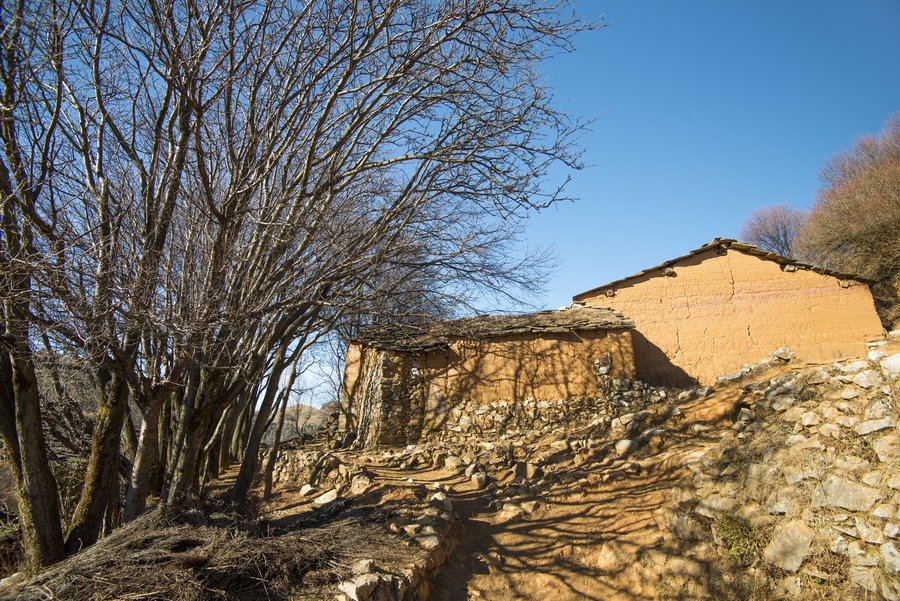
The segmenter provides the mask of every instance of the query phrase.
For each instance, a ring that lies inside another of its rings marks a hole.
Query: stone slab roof
[[[578,302],[597,293],[620,285],[645,275],[655,272],[662,276],[664,270],[698,254],[713,250],[725,251],[731,249],[777,263],[783,266],[787,265],[840,279],[854,280],[869,285],[874,282],[859,275],[839,272],[785,257],[733,239],[716,237],[710,242],[682,256],[674,258],[626,277],[608,283],[578,294],[573,297],[573,302]]]
[[[452,340],[483,340],[503,336],[530,333],[562,333],[629,328],[634,328],[634,323],[620,313],[607,309],[577,306],[564,309],[523,314],[497,315],[485,315],[449,321],[442,321],[424,326],[400,325],[383,325],[364,328],[354,340],[370,347],[407,352],[420,352],[446,348]]]

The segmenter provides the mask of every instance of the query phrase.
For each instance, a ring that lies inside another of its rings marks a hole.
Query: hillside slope
[[[462,600],[691,599],[900,599],[900,436],[897,432],[900,340],[874,347],[868,357],[819,366],[796,365],[789,351],[710,387],[685,391],[660,390],[633,383],[604,398],[565,407],[531,405],[518,418],[530,428],[511,428],[492,437],[465,435],[379,452],[332,451],[316,445],[284,454],[277,469],[278,495],[260,508],[257,520],[236,520],[220,509],[182,516],[150,516],[29,582],[17,578],[0,585],[0,596],[30,598],[244,599]]]

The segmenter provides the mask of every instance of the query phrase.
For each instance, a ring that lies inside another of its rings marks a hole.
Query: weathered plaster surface
[[[634,365],[630,332],[626,330],[584,332],[565,334],[533,334],[491,339],[484,341],[460,341],[453,344],[449,352],[439,351],[428,353],[425,361],[427,376],[426,428],[436,426],[448,409],[467,403],[482,405],[500,401],[522,402],[527,399],[544,400],[583,398],[597,395],[598,385],[596,362],[610,361],[612,377],[634,377]]]
[[[634,363],[630,330],[620,329],[571,333],[522,334],[479,341],[461,340],[451,344],[450,349],[418,354],[383,350],[352,344],[348,352],[344,378],[345,406],[350,408],[349,415],[344,417],[343,428],[360,432],[363,446],[404,444],[416,441],[426,432],[457,427],[473,417],[470,413],[494,403],[516,404],[529,402],[597,397],[599,393],[598,365],[609,365],[608,376],[615,378],[634,378]]]
[[[868,286],[851,280],[843,281],[807,270],[785,271],[777,263],[732,250],[722,255],[711,249],[673,265],[674,277],[658,272],[646,274],[620,285],[610,297],[604,288],[582,301],[589,306],[606,307],[620,311],[635,322],[635,359],[638,379],[656,384],[678,384],[693,378],[702,383],[713,383],[716,376],[736,371],[745,363],[754,363],[779,346],[789,346],[803,361],[822,362],[866,353],[865,341],[883,335]]]

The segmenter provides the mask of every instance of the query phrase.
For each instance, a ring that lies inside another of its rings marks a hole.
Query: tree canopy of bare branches
[[[0,6],[0,219],[0,289],[4,327],[0,363],[0,433],[15,476],[29,566],[45,565],[94,542],[110,524],[141,514],[151,493],[169,504],[196,493],[224,462],[243,459],[235,496],[245,497],[263,430],[277,399],[282,374],[303,351],[343,319],[387,306],[412,315],[475,292],[529,289],[542,256],[516,257],[513,243],[523,217],[560,199],[563,189],[546,183],[552,165],[580,166],[572,142],[581,125],[556,109],[537,68],[546,57],[570,50],[574,33],[589,27],[574,18],[565,0],[209,0],[199,4],[193,0],[25,0]],[[48,467],[34,357],[38,347],[89,367],[98,397],[87,474],[72,523],[62,525],[55,482]],[[122,433],[136,440],[124,502],[119,496]],[[128,404],[140,410],[139,430],[129,431]]]
[[[878,134],[860,137],[850,149],[832,158],[820,173],[823,185],[802,232],[800,241],[803,252],[815,261],[834,268],[860,274],[874,281],[873,291],[883,323],[897,327],[900,323],[900,113],[894,113]]]
[[[787,257],[796,257],[798,252],[797,245],[797,240],[805,218],[805,213],[785,204],[760,208],[751,213],[741,228],[740,235],[741,240],[765,250]]]

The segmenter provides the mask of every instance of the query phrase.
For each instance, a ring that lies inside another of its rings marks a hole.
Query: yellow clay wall
[[[713,383],[717,375],[735,372],[745,364],[758,362],[778,347],[788,346],[805,362],[823,362],[866,353],[865,341],[882,336],[883,332],[868,286],[850,279],[843,288],[839,279],[806,270],[784,271],[778,263],[733,250],[721,255],[713,249],[678,262],[673,267],[674,277],[666,276],[659,270],[618,285],[613,296],[607,296],[605,288],[578,300],[589,306],[607,307],[621,312],[635,322],[634,347],[637,378],[655,384],[683,384],[693,379],[705,384]]]
[[[495,402],[521,403],[529,399],[539,401],[597,397],[599,393],[597,362],[610,365],[609,378],[634,378],[635,371],[630,330],[620,329],[571,333],[535,333],[493,338],[485,341],[460,340],[451,343],[449,349],[417,354],[378,350],[352,343],[348,351],[344,375],[344,404],[349,410],[343,418],[343,428],[359,429],[364,446],[405,444],[416,440],[423,432],[456,426],[459,419]]]

